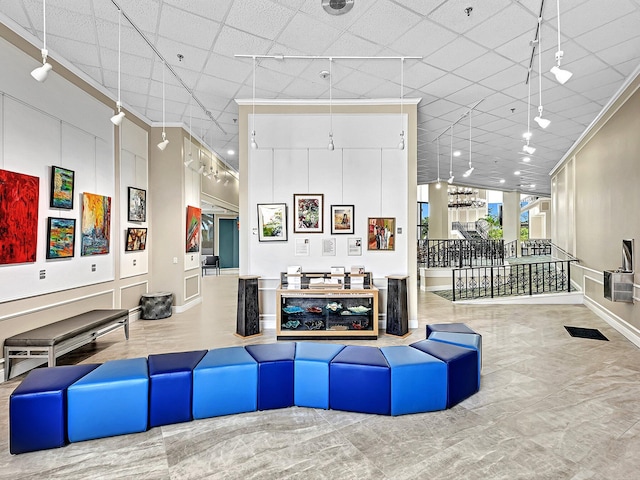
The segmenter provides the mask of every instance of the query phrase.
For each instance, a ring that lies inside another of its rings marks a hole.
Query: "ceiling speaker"
[[[341,15],[346,13],[350,11],[353,7],[355,0],[321,0],[322,6],[326,12],[332,15]]]

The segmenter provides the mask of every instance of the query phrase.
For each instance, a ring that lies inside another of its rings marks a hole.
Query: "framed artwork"
[[[294,233],[323,233],[323,194],[294,194]]]
[[[395,218],[381,217],[368,217],[368,250],[395,250]]]
[[[354,205],[331,205],[331,234],[354,234]]]
[[[362,238],[349,238],[348,241],[348,255],[351,256],[361,256],[362,254]]]
[[[14,264],[36,262],[39,192],[39,178],[32,176],[0,169],[0,264]]]
[[[51,181],[50,204],[50,208],[73,209],[74,197],[74,171],[63,168],[62,167],[52,166],[51,169]]]
[[[125,251],[140,251],[145,250],[146,246],[147,234],[147,228],[128,228],[127,230],[125,246]]]
[[[192,206],[187,206],[186,231],[186,253],[199,252],[200,248],[201,211],[202,209]]]
[[[81,256],[109,254],[110,236],[110,225],[111,197],[88,193],[82,193],[82,200],[81,245]]]
[[[133,187],[128,187],[128,221],[133,222],[146,222],[146,190]]]
[[[288,241],[287,228],[287,215],[286,204],[282,203],[276,204],[257,204],[258,216],[258,234],[260,242]]]
[[[47,231],[47,246],[46,259],[69,258],[74,256],[75,235],[76,219],[49,217]]]

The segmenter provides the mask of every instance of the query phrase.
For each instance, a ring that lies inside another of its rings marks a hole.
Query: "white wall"
[[[84,257],[80,255],[81,235],[81,193],[86,192],[112,197],[113,203],[115,195],[115,172],[113,126],[109,120],[112,110],[52,71],[45,83],[38,83],[28,74],[38,63],[4,40],[0,39],[0,64],[5,66],[0,72],[1,113],[2,123],[0,168],[39,177],[38,241],[36,263],[0,266],[0,302],[114,280],[115,236],[121,233],[113,230],[115,211],[112,204],[112,224],[110,254]],[[75,256],[70,259],[46,259],[47,217],[76,218]],[[61,166],[75,171],[74,202],[73,210],[53,209],[49,207],[51,165]],[[45,269],[45,278],[40,280],[38,274]],[[97,266],[92,273],[92,265]]]

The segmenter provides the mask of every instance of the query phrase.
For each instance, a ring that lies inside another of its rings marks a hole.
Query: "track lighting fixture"
[[[543,112],[543,108],[541,104],[538,108],[539,115],[534,118],[534,120],[540,127],[544,129],[548,127],[551,122],[551,121],[542,117]]]
[[[225,180],[223,186],[225,186],[225,187],[229,184],[228,171],[226,171],[225,174]]]
[[[162,103],[163,109],[162,132],[162,141],[156,146],[162,151],[164,151],[169,143],[169,141],[166,137],[165,126],[165,77],[164,79],[165,64],[163,60],[162,77]]]
[[[197,171],[198,174],[202,174],[204,172],[204,168],[205,168],[204,164],[201,163],[199,169]]]
[[[256,68],[256,58],[257,57],[253,56],[253,80],[252,95],[253,99],[252,104],[252,123],[251,142],[250,144],[251,148],[255,150],[258,149],[258,145],[256,141],[255,122],[255,90]]]
[[[120,9],[118,9],[118,99],[116,103],[117,109],[117,113],[111,117],[111,121],[114,125],[119,126],[122,122],[126,114],[121,110],[122,106],[121,101],[121,19],[122,13]]]
[[[530,155],[534,154],[536,150],[536,148],[531,146],[527,144],[525,144],[522,149],[524,152]]]
[[[43,82],[47,79],[48,73],[52,70],[52,66],[47,61],[48,55],[48,51],[46,47],[46,0],[43,0],[43,47],[41,51],[43,65],[34,69],[31,73],[32,77],[39,82]]]
[[[552,121],[543,118],[542,89],[542,80],[541,57],[542,50],[541,39],[541,29],[542,17],[538,17],[538,40],[537,44],[538,52],[538,63],[539,93],[539,104],[538,109],[539,115],[534,118],[534,120],[541,128],[546,129]]]
[[[570,79],[573,74],[570,71],[561,69],[561,62],[564,53],[561,48],[561,40],[560,17],[560,0],[556,0],[557,6],[557,22],[558,44],[558,49],[555,55],[557,65],[553,66],[549,71],[554,75],[556,79],[560,84],[564,84]]]
[[[219,173],[217,169],[215,173],[213,176],[215,178],[216,182],[216,183],[220,183],[221,179],[219,175]]]

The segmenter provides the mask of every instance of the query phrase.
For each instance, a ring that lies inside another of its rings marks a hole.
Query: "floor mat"
[[[599,330],[590,328],[573,327],[569,326],[564,327],[572,337],[592,339],[608,341],[608,338],[602,334]]]

